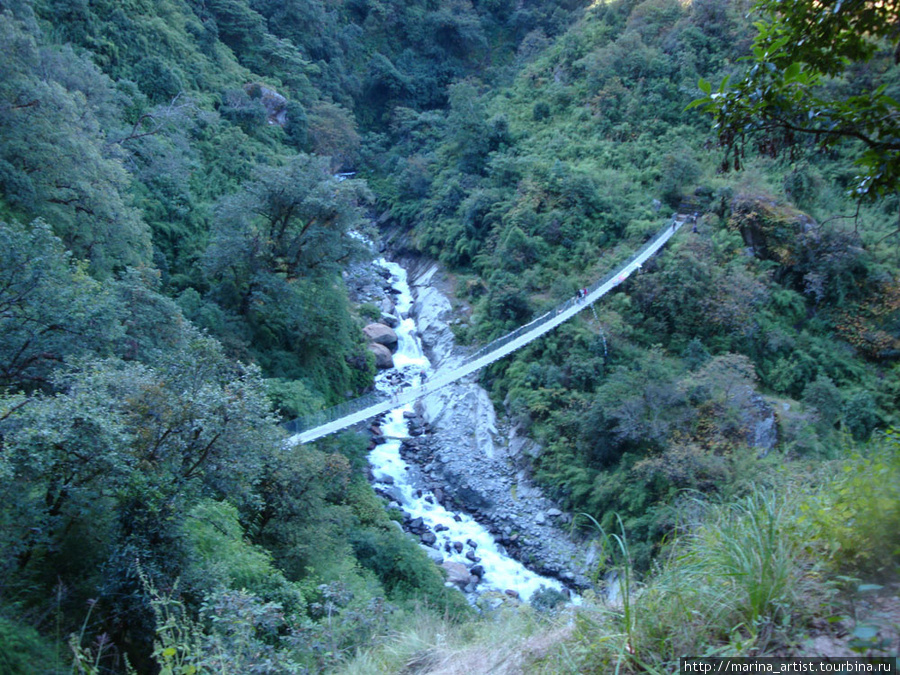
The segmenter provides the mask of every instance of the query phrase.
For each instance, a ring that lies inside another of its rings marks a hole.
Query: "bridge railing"
[[[283,426],[289,433],[294,434],[318,427],[365,409],[387,400],[389,395],[378,391],[374,391],[362,396],[326,409],[309,414],[287,422]],[[547,323],[560,313],[578,303],[577,299],[571,298],[508,334],[494,340],[465,357],[462,362],[454,365],[454,369],[469,364],[502,347],[521,336]],[[665,237],[672,225],[673,220],[669,220],[665,226],[654,237],[622,263],[613,265],[614,269],[603,277],[586,288],[588,296],[620,274],[630,265],[658,243],[661,238]],[[440,377],[440,371],[432,377]]]
[[[282,425],[289,433],[294,434],[323,425],[346,416],[357,412],[387,400],[388,395],[378,391],[374,391],[359,397],[342,403],[332,407],[303,416],[285,423]]]
[[[555,307],[512,332],[490,342],[463,359],[462,365],[469,364],[502,347],[528,332],[545,324],[550,321],[561,312],[580,302],[576,298],[572,298]],[[586,288],[588,296],[612,280],[647,251],[653,247],[664,237],[668,234],[672,223],[672,219],[656,235],[635,253],[621,263],[613,265],[614,269],[603,277]]]

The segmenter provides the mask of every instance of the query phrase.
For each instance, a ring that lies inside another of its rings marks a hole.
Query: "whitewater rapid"
[[[488,591],[513,592],[526,601],[542,586],[564,592],[561,582],[534,573],[506,554],[485,528],[467,514],[450,512],[440,505],[434,495],[413,485],[410,467],[402,458],[400,452],[401,443],[409,434],[404,413],[413,413],[413,404],[395,408],[386,415],[381,430],[387,440],[374,448],[368,455],[376,488],[393,496],[413,519],[420,518],[437,539],[431,547],[442,555],[445,562],[459,563],[471,569],[475,563],[483,568],[483,578],[476,588],[476,595]],[[393,357],[395,369],[377,375],[376,388],[389,395],[395,394],[399,387],[416,386],[433,374],[432,366],[425,355],[410,313],[413,301],[405,269],[395,263],[380,259],[376,263],[391,274],[390,282],[395,292],[395,307],[400,323],[395,329],[398,337],[398,348]]]

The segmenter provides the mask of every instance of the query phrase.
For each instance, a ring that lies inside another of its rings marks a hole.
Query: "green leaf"
[[[789,82],[796,81],[801,69],[801,64],[798,62],[793,62],[786,68],[784,76],[785,81]]]
[[[857,591],[861,593],[881,590],[884,586],[877,584],[862,584],[857,587]]]
[[[853,631],[852,636],[858,640],[866,640],[864,641],[874,640],[878,633],[878,628],[875,626],[857,626]]]
[[[684,109],[686,111],[706,104],[710,103],[710,98],[701,98],[693,101],[687,105]]]
[[[699,89],[708,95],[711,93],[712,89],[711,83],[703,78],[699,78],[698,85]]]

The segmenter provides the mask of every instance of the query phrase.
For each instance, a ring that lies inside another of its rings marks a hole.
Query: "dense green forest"
[[[900,84],[894,3],[790,3],[800,28],[770,12],[771,1],[595,0],[0,0],[0,671],[12,673],[228,672],[429,672],[421,642],[397,640],[394,661],[377,651],[380,637],[434,629],[425,646],[492,633],[431,562],[399,529],[365,480],[367,437],[351,433],[288,449],[279,422],[365,393],[376,371],[361,330],[367,321],[349,299],[341,272],[374,256],[355,233],[379,236],[375,222],[386,223],[404,248],[441,261],[453,279],[460,316],[454,328],[459,343],[476,346],[515,328],[604,274],[676,212],[698,214],[663,253],[594,309],[482,373],[499,412],[543,447],[530,468],[539,484],[584,525],[579,533],[606,541],[596,572],[641,576],[641,596],[602,618],[587,606],[523,672],[667,671],[679,656],[708,653],[758,654],[786,649],[860,579],[893,580],[900,555],[900,462],[895,432],[900,384],[900,246],[896,123]],[[743,588],[757,569],[734,567],[748,540],[757,543],[770,587]],[[516,615],[513,634],[540,634],[553,619],[534,609]],[[760,416],[775,420],[776,444],[763,449],[751,429]],[[826,30],[797,44],[818,5],[826,6]],[[728,608],[711,588],[739,585]]]

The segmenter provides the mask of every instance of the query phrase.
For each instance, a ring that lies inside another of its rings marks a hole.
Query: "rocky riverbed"
[[[450,509],[466,512],[488,529],[506,552],[540,574],[558,578],[571,588],[582,589],[589,585],[587,574],[596,562],[594,549],[570,536],[571,515],[562,511],[529,479],[530,460],[542,450],[537,444],[522,436],[502,417],[498,416],[488,395],[473,379],[453,384],[417,403],[415,413],[407,416],[412,438],[403,442],[399,451],[405,460],[414,466],[423,490],[430,490],[439,501]],[[449,366],[465,357],[465,349],[456,346],[450,324],[465,319],[466,308],[454,307],[446,293],[444,273],[433,263],[409,258],[398,261],[407,269],[414,300],[412,311],[426,353],[437,370]],[[393,315],[392,292],[382,274],[357,270],[347,280],[355,301],[376,304],[387,316]]]

